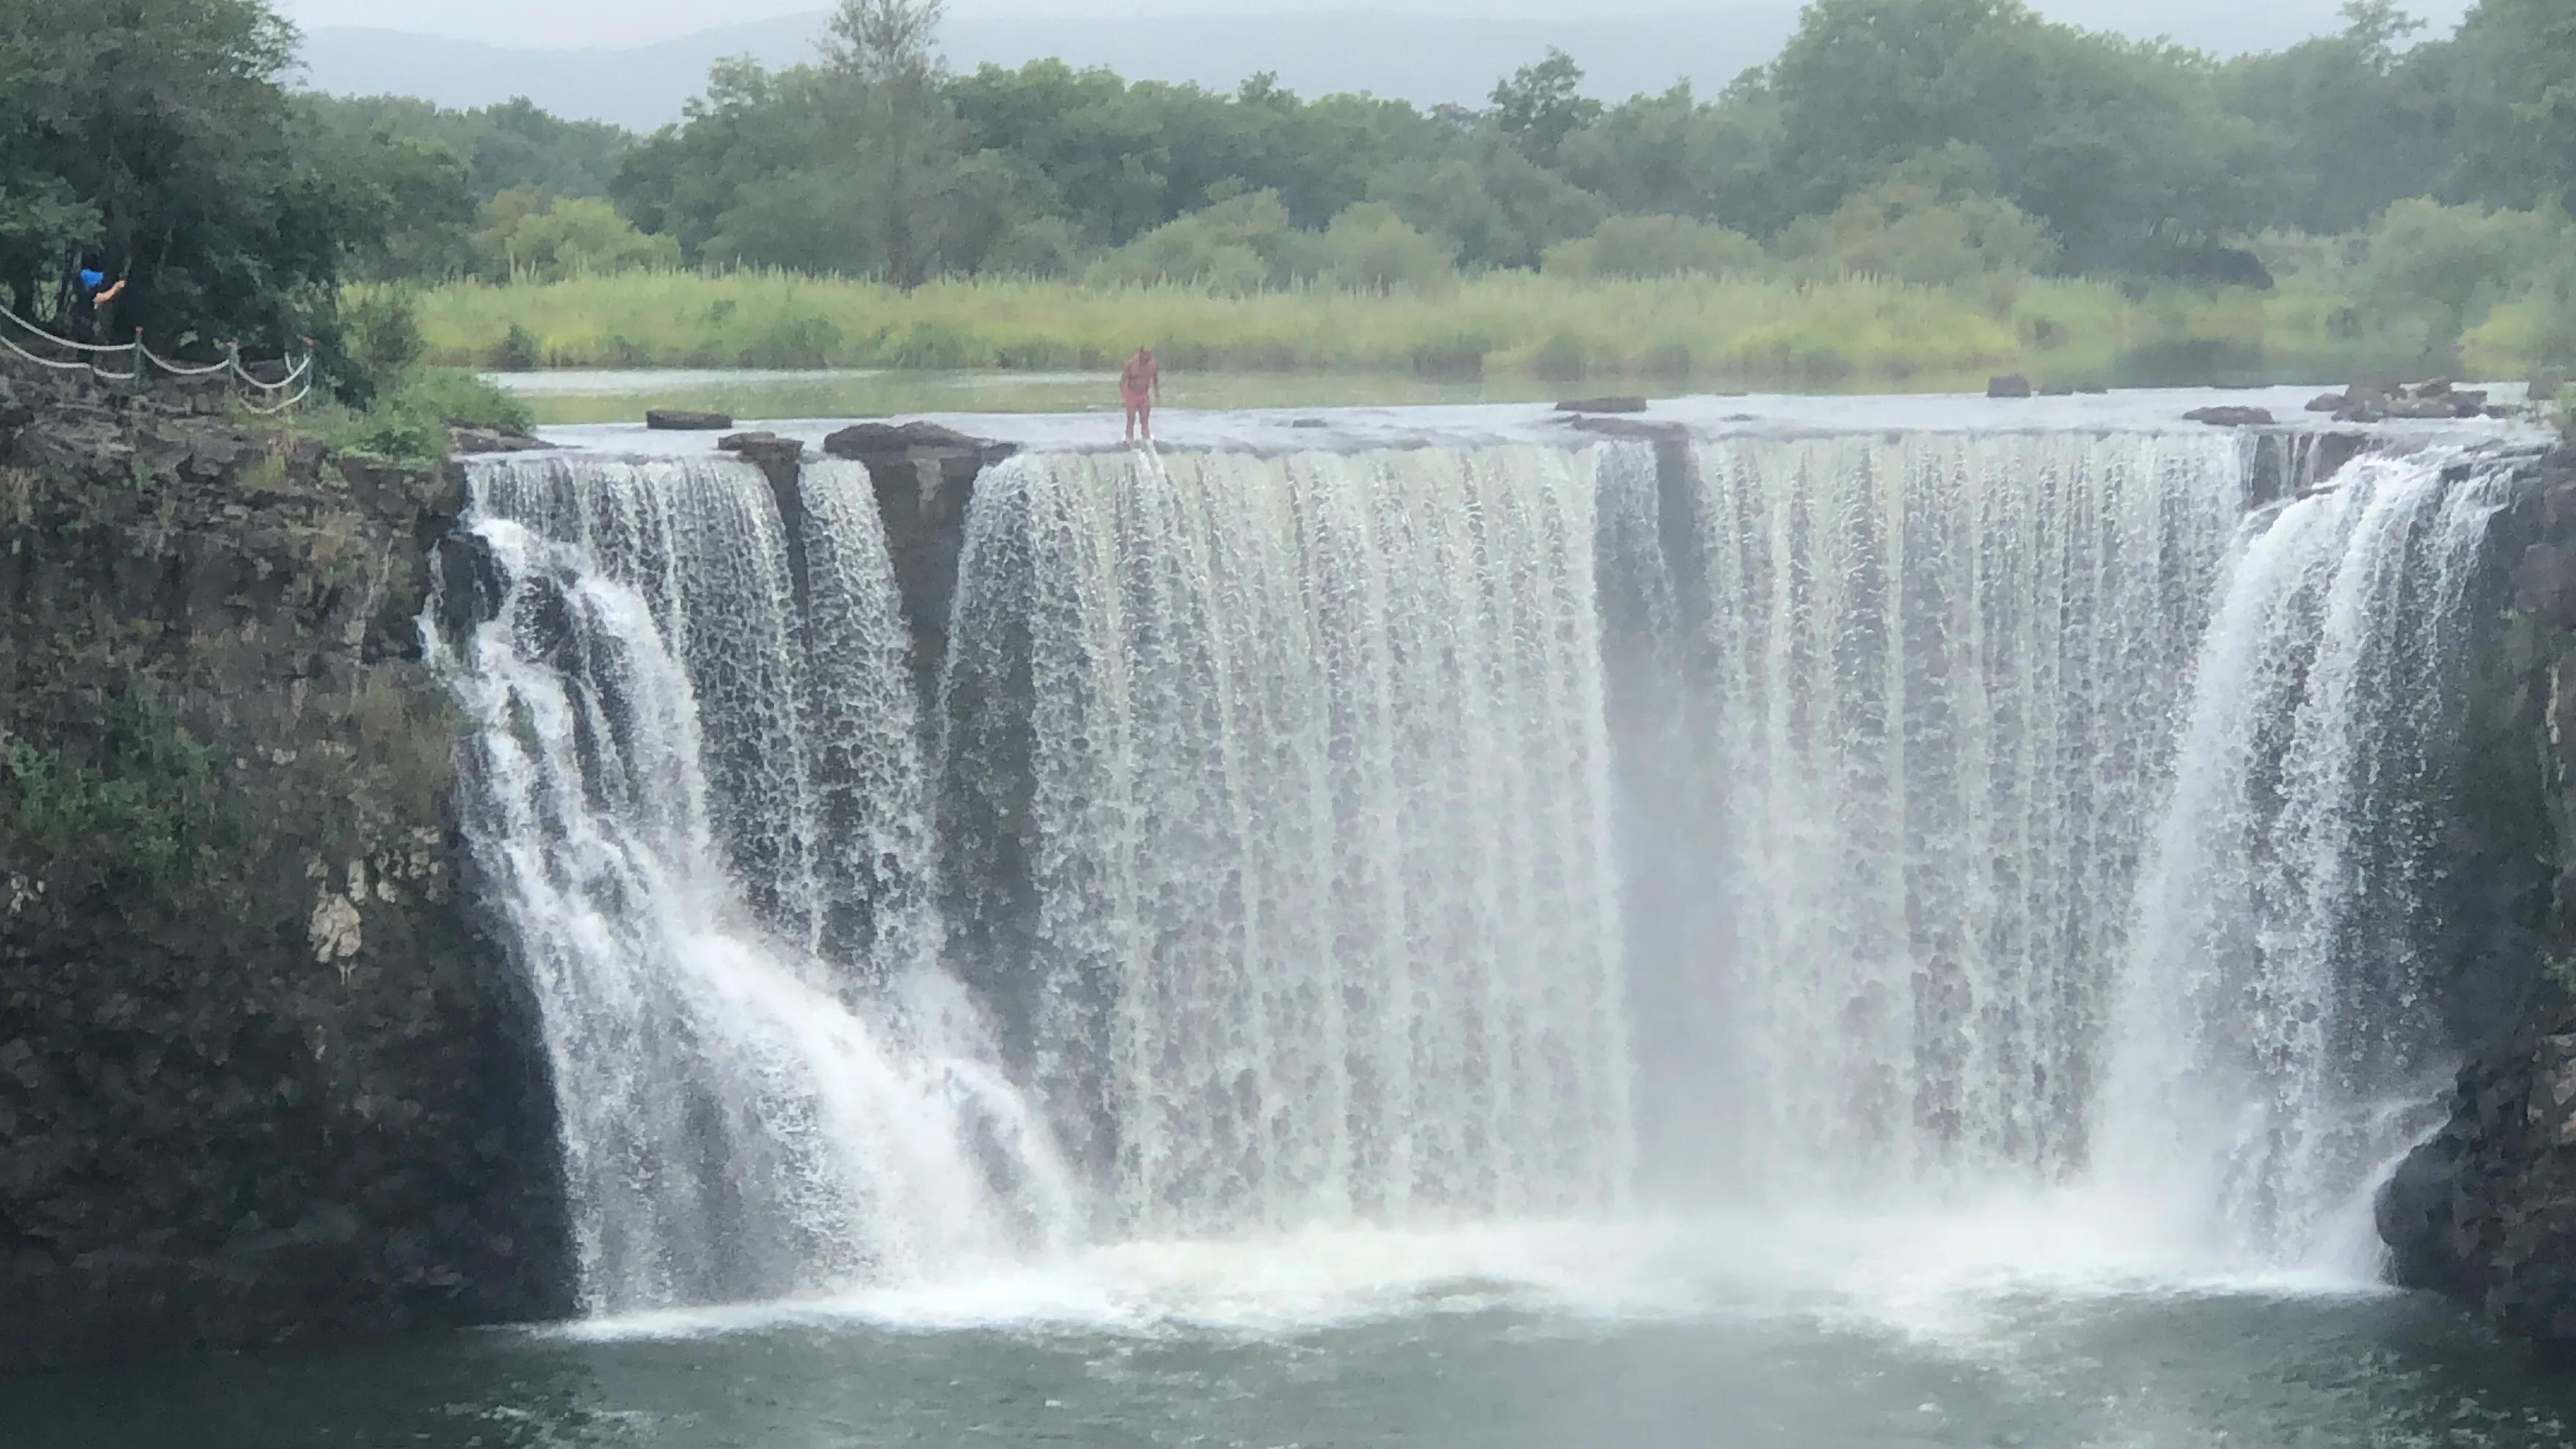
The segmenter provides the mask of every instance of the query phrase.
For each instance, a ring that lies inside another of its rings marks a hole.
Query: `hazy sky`
[[[829,0],[559,0],[540,6],[521,0],[279,0],[282,10],[304,27],[371,26],[528,47],[639,44],[730,23],[828,8]],[[951,0],[951,14],[982,17],[1176,12],[1269,14],[1298,11],[1383,9],[1428,14],[1543,17],[1585,13],[1608,17],[1677,12],[1716,13],[1748,8],[1774,9],[1788,0],[1417,0],[1078,0]],[[2134,0],[2034,0],[2036,7],[2052,17],[2096,27],[2160,33],[2159,18],[2187,8],[2206,13],[2258,9],[2269,15],[2310,17],[2315,31],[2336,29],[2336,0]],[[2410,9],[2440,27],[2455,24],[2472,0],[2419,0]]]

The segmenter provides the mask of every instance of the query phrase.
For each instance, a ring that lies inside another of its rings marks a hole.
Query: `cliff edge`
[[[16,1369],[562,1313],[570,1294],[550,1095],[523,988],[472,919],[449,790],[456,726],[445,694],[423,669],[417,627],[432,551],[464,501],[453,475],[328,457],[316,444],[229,426],[182,399],[0,374],[0,1363]]]

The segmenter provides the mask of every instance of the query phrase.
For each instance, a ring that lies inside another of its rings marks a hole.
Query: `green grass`
[[[1947,288],[1862,278],[1820,283],[1761,277],[1592,282],[1516,272],[1474,277],[1441,297],[1304,290],[1235,297],[1175,286],[1097,289],[1066,283],[987,279],[939,282],[907,293],[865,281],[742,271],[600,274],[545,283],[455,282],[416,294],[431,361],[457,367],[881,367],[926,369],[1101,370],[1147,342],[1175,369],[1407,373],[1434,378],[1512,374],[1556,381],[1694,379],[1799,387],[1979,381],[1990,372],[2021,371],[2042,382],[2209,382],[2406,370],[2421,343],[2353,335],[2349,307],[2335,294],[2294,284],[2271,292],[2164,287],[2136,297],[2105,281],[1993,277]],[[2470,338],[2467,361],[2499,372],[2527,364],[2516,329],[2497,326]]]
[[[291,435],[317,439],[336,452],[396,461],[433,462],[446,458],[451,450],[449,424],[523,431],[534,425],[527,403],[464,368],[428,367],[416,369],[377,396],[363,411],[329,400],[319,388],[305,404],[276,418],[242,418]]]

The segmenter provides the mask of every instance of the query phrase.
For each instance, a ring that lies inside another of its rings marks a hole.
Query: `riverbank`
[[[944,281],[907,292],[872,283],[771,272],[639,272],[526,283],[452,282],[415,294],[430,361],[457,366],[1098,370],[1150,342],[1174,371],[1382,373],[1434,378],[1633,379],[1797,389],[1955,389],[1996,372],[2023,372],[2044,385],[2238,384],[2295,377],[2394,376],[2451,370],[2517,377],[2543,359],[2527,356],[2529,331],[2508,308],[2468,336],[2458,358],[2427,359],[2421,340],[2376,331],[2342,295],[2301,284],[2273,290],[2161,287],[2136,296],[2107,281],[1994,277],[1943,288],[1863,278],[1819,284],[1769,278],[1583,282],[1526,273],[1489,273],[1440,294],[1364,294],[1317,289],[1232,296],[1177,286],[1101,289],[1051,281]]]

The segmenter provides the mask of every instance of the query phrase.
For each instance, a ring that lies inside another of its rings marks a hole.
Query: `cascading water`
[[[474,725],[466,756],[468,832],[538,1000],[554,1076],[585,1307],[597,1312],[785,1295],[906,1279],[1055,1240],[1070,1204],[1040,1127],[995,1065],[971,1005],[938,968],[935,891],[903,634],[866,475],[848,464],[808,470],[803,515],[813,605],[799,618],[777,509],[761,473],[741,463],[547,460],[478,467],[469,525],[497,575],[498,613],[443,663]],[[867,930],[833,942],[838,891],[865,891]]]
[[[2242,505],[2248,454],[2223,436],[1922,435],[1701,446],[1676,598],[1657,609],[1682,636],[1656,666],[1685,682],[1664,696],[1665,769],[1631,792],[1644,855],[1664,857],[1659,962],[1638,964],[1659,1155],[1694,1186],[1789,1200],[1901,1199],[1945,1183],[2044,1182],[2077,1166],[2142,838],[2167,761],[2211,584]]]
[[[2439,452],[2359,459],[2330,488],[2251,520],[2200,653],[2177,781],[2142,878],[2118,1024],[2121,1049],[2103,1108],[2099,1171],[2128,1191],[2162,1200],[2169,1220],[2195,1225],[2216,1253],[2294,1261],[2336,1248],[2331,1231],[2422,1127],[2447,1068],[2427,941],[2473,593],[2488,521],[2506,500],[2510,480],[2499,468]]]
[[[2470,575],[2497,486],[2439,456],[2364,459],[2315,492],[2319,450],[2196,434],[1851,437],[1314,455],[1024,456],[978,480],[949,632],[934,765],[924,765],[903,624],[867,475],[837,461],[805,468],[791,540],[763,475],[738,462],[516,461],[477,468],[472,528],[498,573],[499,612],[446,664],[472,717],[469,830],[545,1013],[588,1302],[603,1311],[899,1282],[1068,1242],[1599,1214],[1645,1187],[1681,1203],[1934,1207],[1965,1189],[2100,1183],[2257,1259],[2299,1255],[2396,1146],[2443,1048],[2423,1006],[2426,860]]]
[[[980,482],[961,582],[948,689],[948,789],[962,856],[1019,878],[1001,897],[1030,921],[1004,970],[1036,1080],[1105,1191],[1100,1216],[1116,1231],[1162,1235],[1364,1219],[1396,1223],[1572,1211],[1615,1202],[1630,1176],[1629,1082],[1594,555],[1593,467],[1559,449],[1500,448],[1262,459],[1226,456],[1021,458]],[[996,718],[1017,697],[1026,718]]]

